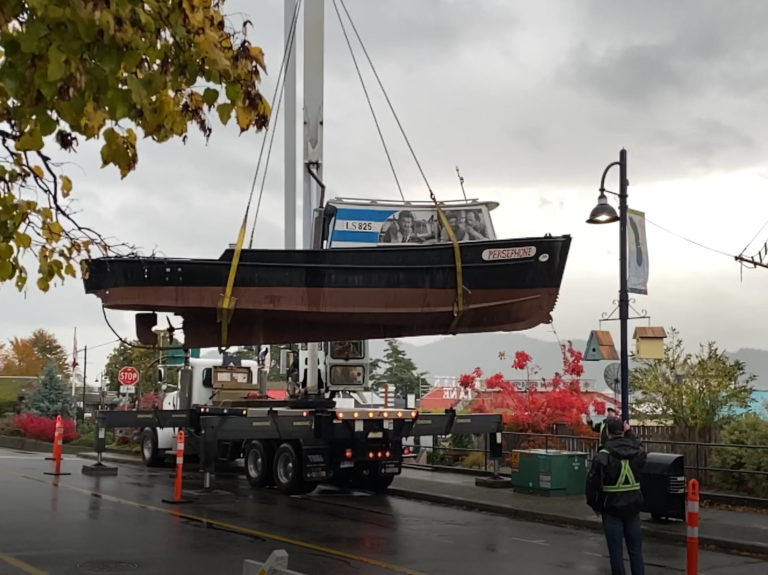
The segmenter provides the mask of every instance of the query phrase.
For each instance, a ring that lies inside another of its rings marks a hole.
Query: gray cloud
[[[558,329],[564,337],[581,337],[615,295],[615,233],[586,231],[583,221],[593,204],[603,166],[615,159],[622,145],[629,150],[632,199],[650,197],[646,189],[657,183],[765,165],[768,118],[766,84],[768,37],[763,31],[768,4],[744,1],[581,1],[528,2],[451,0],[346,0],[436,195],[442,199],[461,197],[455,167],[460,166],[469,196],[491,195],[502,204],[496,219],[497,229],[574,233],[573,255],[558,308]],[[85,143],[71,160],[77,206],[84,222],[115,237],[170,256],[216,257],[235,238],[249,191],[263,134],[239,134],[236,126],[217,126],[209,143],[192,134],[187,144],[139,142],[139,170],[122,181],[114,170],[99,168],[98,145]],[[326,0],[325,177],[330,196],[399,197],[329,0]],[[700,272],[675,262],[662,269],[655,254],[680,249],[666,236],[652,247],[653,293],[670,295],[653,300],[655,317],[672,320],[698,340],[715,322],[734,345],[760,338],[758,324],[734,308],[714,319],[701,309],[716,310],[724,299],[744,301],[763,292],[759,274],[751,276],[747,287],[739,287],[732,261],[716,269],[720,279],[703,278],[703,284],[719,284],[721,291],[701,290],[699,301],[689,297],[685,285]],[[8,287],[0,289],[0,341],[48,325],[68,343],[75,324],[94,345],[113,338],[103,325],[97,299],[83,294],[80,282],[72,282],[50,294],[21,296]],[[230,0],[226,7],[237,19],[248,17],[255,23],[249,36],[265,49],[269,72],[261,89],[271,100],[282,53],[283,1]],[[282,247],[282,118],[272,123],[277,133],[256,235],[257,247]],[[368,71],[366,77],[407,198],[428,200],[425,186]],[[698,234],[716,245],[728,240],[714,222],[702,221]],[[130,336],[132,326],[127,315],[112,313],[119,331]],[[681,249],[680,262],[692,255]]]

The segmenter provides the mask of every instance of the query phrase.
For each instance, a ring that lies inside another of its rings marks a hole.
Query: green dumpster
[[[510,458],[512,484],[516,492],[529,493],[550,496],[578,495],[584,494],[587,471],[587,453],[554,450],[532,449],[530,450],[516,450],[512,452]]]

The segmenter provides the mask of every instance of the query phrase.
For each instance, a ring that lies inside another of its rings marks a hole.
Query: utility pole
[[[85,403],[86,393],[87,371],[87,344],[84,348],[83,376],[82,389],[82,422],[86,421],[85,420]]]

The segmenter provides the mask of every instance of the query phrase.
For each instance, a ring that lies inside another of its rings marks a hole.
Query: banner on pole
[[[628,222],[627,232],[628,258],[628,291],[632,293],[643,294],[647,294],[647,287],[649,271],[649,262],[646,236],[644,212],[629,209],[627,210]]]

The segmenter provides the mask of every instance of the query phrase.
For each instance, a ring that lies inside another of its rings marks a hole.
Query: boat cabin
[[[450,238],[441,221],[433,202],[425,201],[405,202],[383,201],[352,198],[335,198],[327,202],[324,212],[327,248],[353,247],[371,247],[379,245],[402,244],[424,245],[450,242]],[[475,200],[459,200],[439,203],[458,242],[494,240],[496,237],[489,211],[498,207],[498,203]]]

